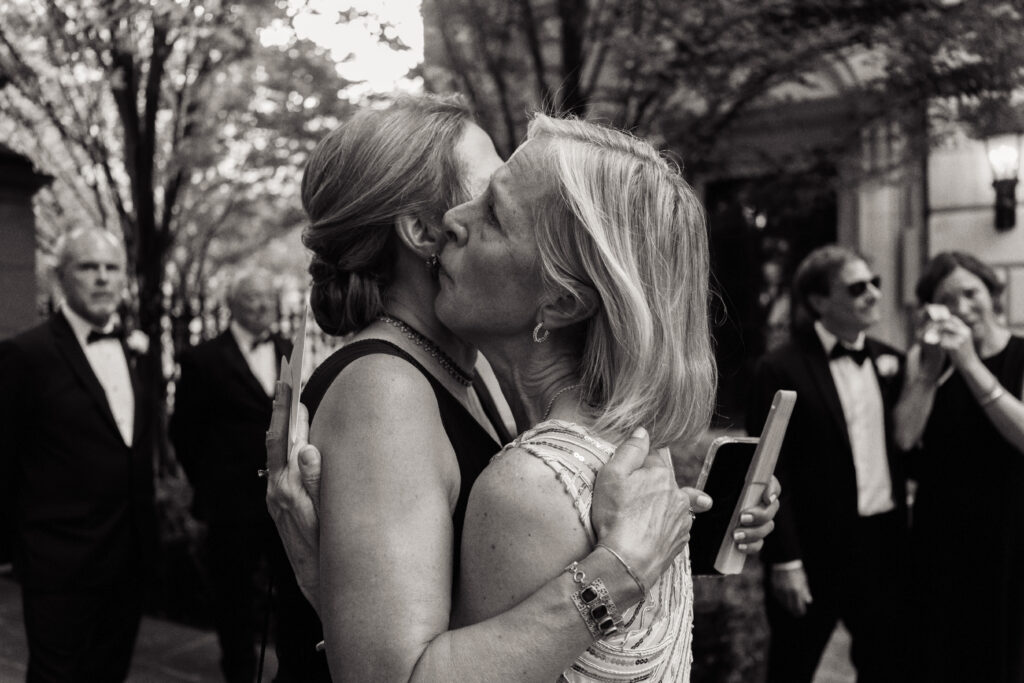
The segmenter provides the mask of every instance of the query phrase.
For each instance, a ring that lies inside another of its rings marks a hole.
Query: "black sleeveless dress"
[[[325,394],[337,376],[352,362],[367,355],[380,354],[396,356],[412,364],[429,382],[434,392],[443,426],[457,458],[461,479],[460,490],[453,516],[454,546],[453,582],[458,578],[461,537],[468,498],[472,485],[491,459],[501,447],[454,396],[414,358],[392,343],[383,340],[367,339],[346,345],[327,358],[313,373],[302,392],[301,399],[308,409],[311,422]],[[498,418],[490,398],[482,384],[476,383],[476,389],[496,431],[503,439],[507,432]]]
[[[955,372],[936,392],[935,402],[922,439],[923,449],[917,468],[918,487],[913,514],[914,595],[922,644],[914,667],[921,681],[942,682],[1024,683],[1024,456],[998,433],[959,373]],[[1024,339],[1014,336],[1000,353],[983,361],[1008,392],[1020,398],[1024,374]]]

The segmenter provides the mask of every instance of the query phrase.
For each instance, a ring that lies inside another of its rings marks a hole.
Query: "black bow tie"
[[[858,366],[862,365],[864,361],[868,359],[869,355],[866,347],[859,349],[853,349],[841,343],[836,343],[829,356],[830,360],[840,358],[844,356],[850,357]]]
[[[251,351],[256,349],[260,346],[271,341],[271,338],[268,336],[262,336],[264,337],[254,338],[251,344],[250,349]]]
[[[87,345],[90,344],[107,339],[114,339],[118,340],[122,338],[123,334],[122,328],[116,326],[105,332],[93,329],[87,334],[86,341]]]

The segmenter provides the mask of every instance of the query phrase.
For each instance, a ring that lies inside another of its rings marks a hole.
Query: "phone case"
[[[728,529],[714,564],[715,569],[723,574],[736,574],[742,571],[746,556],[739,551],[732,539],[732,534],[738,525],[741,512],[757,504],[772,477],[786,431],[797,397],[796,392],[789,390],[778,390],[775,395],[747,475],[743,490],[731,517]]]
[[[741,437],[723,436],[715,439],[709,447],[696,486],[713,497],[714,504],[711,509],[698,515],[693,523],[689,545],[691,568],[694,575],[719,575],[714,565],[723,541],[728,537],[733,508],[739,501],[748,470],[759,442],[758,437]]]

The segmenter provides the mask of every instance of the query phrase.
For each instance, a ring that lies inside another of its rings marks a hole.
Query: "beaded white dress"
[[[693,587],[687,549],[677,557],[673,564],[649,590],[645,601],[622,611],[625,627],[617,634],[595,642],[561,676],[561,681],[641,681],[666,682],[689,681],[692,657]],[[551,468],[573,501],[580,520],[592,544],[597,542],[590,518],[593,485],[598,471],[608,461],[615,449],[614,445],[595,436],[577,424],[556,420],[548,420],[523,433],[503,449],[519,448],[540,459]]]

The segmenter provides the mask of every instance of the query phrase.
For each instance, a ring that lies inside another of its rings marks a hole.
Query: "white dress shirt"
[[[870,360],[858,365],[849,355],[829,359],[829,367],[838,395],[847,426],[855,468],[858,494],[858,511],[860,516],[870,516],[890,511],[895,508],[886,447],[884,405],[874,366]],[[828,356],[840,341],[818,321],[813,326]],[[864,348],[865,336],[862,332],[855,343],[847,346],[859,350]]]
[[[92,370],[101,384],[118,428],[126,445],[131,446],[133,442],[135,399],[126,357],[121,342],[115,338],[109,338],[87,343],[88,334],[93,330],[107,332],[115,326],[116,320],[112,319],[103,329],[98,329],[64,304],[61,308],[62,313],[68,321],[87,359]]]
[[[255,339],[253,334],[233,321],[230,324],[230,329],[251,371],[268,396],[274,395],[278,371],[278,360],[275,356],[275,346],[269,338],[254,349],[251,347]]]

